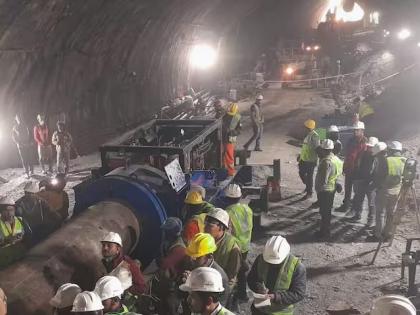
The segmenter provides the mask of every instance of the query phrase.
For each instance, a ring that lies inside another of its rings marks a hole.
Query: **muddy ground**
[[[404,218],[392,246],[382,249],[374,266],[369,264],[377,244],[366,242],[366,237],[372,232],[364,226],[366,218],[359,224],[350,224],[342,214],[334,213],[333,232],[333,242],[318,242],[314,235],[318,228],[320,218],[318,210],[308,208],[314,200],[301,201],[303,186],[298,176],[296,157],[299,150],[296,139],[303,131],[302,123],[309,118],[320,121],[323,116],[334,111],[334,104],[328,90],[312,90],[306,89],[292,90],[282,89],[278,86],[272,86],[264,92],[265,129],[262,144],[263,152],[253,152],[250,163],[268,164],[277,158],[281,158],[282,178],[281,187],[283,198],[281,202],[271,204],[270,211],[262,217],[262,229],[256,232],[252,246],[250,262],[261,252],[268,237],[279,234],[285,236],[291,244],[293,253],[301,258],[307,268],[308,276],[307,298],[298,305],[296,314],[326,314],[326,309],[338,302],[345,302],[357,309],[362,313],[367,311],[374,298],[388,292],[404,292],[405,287],[400,285],[400,267],[401,255],[405,246],[405,237],[415,233],[415,220],[412,210]],[[72,196],[72,187],[88,176],[91,168],[99,165],[99,154],[92,154],[72,161],[72,168],[67,189]],[[0,195],[10,194],[16,198],[21,195],[25,181],[22,169],[8,169],[0,171],[0,176],[10,181],[0,186]],[[249,118],[247,114],[250,102],[241,102],[240,106],[244,119],[243,131],[239,138],[240,146],[250,137]],[[378,116],[382,119],[371,122],[376,131],[383,129],[383,119],[393,120],[394,116],[378,110]],[[416,150],[418,136],[410,133],[409,141],[412,153]],[[248,305],[243,304],[241,308],[241,314],[249,314]],[[335,206],[340,205],[344,195],[336,195]],[[381,139],[381,134],[373,134]],[[39,180],[42,176],[34,178]]]

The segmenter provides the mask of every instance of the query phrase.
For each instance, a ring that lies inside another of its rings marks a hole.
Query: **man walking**
[[[61,121],[57,121],[57,131],[55,131],[52,137],[52,143],[55,145],[57,154],[57,173],[62,173],[67,174],[69,170],[70,164],[70,153],[72,142],[72,138],[69,132],[65,131],[65,123]]]
[[[17,147],[20,158],[28,180],[32,174],[33,176],[33,165],[31,157],[32,157],[31,150],[32,149],[31,142],[31,138],[29,130],[26,124],[23,123],[18,115],[15,116],[15,123],[12,129],[12,138],[15,143]]]
[[[222,123],[222,133],[224,149],[224,165],[228,172],[228,176],[235,176],[235,146],[237,141],[237,137],[240,133],[241,125],[241,116],[238,112],[238,105],[235,103],[231,103],[228,110],[227,114],[223,116]]]
[[[263,99],[263,95],[259,94],[261,95],[258,95],[254,104],[252,104],[250,109],[251,111],[251,119],[253,131],[253,135],[252,136],[244,146],[244,149],[247,150],[254,140],[255,142],[255,146],[254,151],[262,151],[260,145],[260,143],[263,131],[264,117],[262,111],[261,104]]]
[[[315,130],[316,124],[314,120],[308,119],[310,120],[305,121],[304,125],[307,130],[307,134],[304,140],[299,157],[298,156],[299,175],[302,181],[306,185],[304,199],[312,198],[313,190],[313,180],[314,170],[316,166],[318,158],[317,155],[316,150],[320,143],[319,136]]]
[[[42,169],[44,176],[47,172],[52,173],[52,153],[51,140],[48,127],[45,122],[45,116],[38,113],[37,117],[38,123],[34,128],[34,139],[38,146],[38,152],[39,162]],[[48,172],[45,168],[45,163],[49,164],[48,165]]]

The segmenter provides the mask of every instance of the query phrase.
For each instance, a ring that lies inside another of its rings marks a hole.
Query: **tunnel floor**
[[[372,232],[364,227],[366,212],[361,224],[353,224],[347,221],[343,214],[333,213],[333,242],[317,242],[313,235],[318,229],[320,217],[317,210],[309,209],[313,200],[300,201],[304,187],[298,178],[296,158],[299,148],[289,143],[301,132],[302,122],[309,118],[318,119],[334,110],[334,103],[327,90],[288,90],[272,86],[264,92],[264,114],[266,118],[262,143],[263,152],[253,152],[250,163],[271,163],[274,158],[281,158],[282,181],[281,185],[283,198],[281,202],[271,204],[269,212],[262,217],[262,229],[255,233],[249,260],[253,261],[257,254],[261,253],[267,238],[275,234],[285,235],[291,244],[293,252],[301,258],[308,271],[307,299],[298,305],[296,314],[325,314],[328,308],[336,306],[338,302],[346,303],[363,313],[367,311],[373,298],[385,293],[396,292],[404,293],[405,285],[400,283],[400,269],[401,255],[405,247],[405,237],[415,233],[414,213],[410,212],[404,217],[392,246],[382,249],[374,266],[368,266],[377,244],[366,242],[366,238]],[[72,161],[72,168],[67,189],[72,196],[72,187],[88,176],[91,168],[99,165],[99,154],[91,154]],[[15,197],[21,197],[26,180],[21,169],[0,170],[0,176],[10,181],[0,186],[0,194],[11,194]],[[250,101],[242,101],[239,105],[244,118],[243,131],[239,138],[239,147],[251,136],[249,125],[248,109],[250,105]],[[410,140],[410,149],[414,150],[417,144],[411,134],[410,139],[398,139],[403,141]],[[250,314],[248,304],[241,304],[241,314]],[[340,205],[343,197],[340,193],[335,200],[336,207]],[[381,121],[375,121],[371,124],[381,125]]]

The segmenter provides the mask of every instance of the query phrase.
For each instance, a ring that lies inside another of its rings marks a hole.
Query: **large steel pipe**
[[[101,250],[100,239],[109,231],[114,231],[120,233],[122,237],[125,251],[128,252],[136,246],[140,233],[140,225],[137,217],[129,206],[125,205],[118,201],[103,201],[90,207],[76,218],[51,235],[48,239],[31,249],[23,260],[5,269],[0,272],[0,285],[5,291],[8,297],[9,315],[41,315],[50,314],[49,299],[54,295],[57,288],[62,284],[68,282],[78,283],[84,290],[92,290],[95,282],[105,271],[101,261]]]

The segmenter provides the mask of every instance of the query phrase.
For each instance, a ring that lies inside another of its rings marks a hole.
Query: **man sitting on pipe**
[[[117,277],[120,280],[125,291],[124,296],[124,301],[127,307],[131,310],[137,300],[134,296],[141,296],[145,291],[146,287],[143,275],[137,263],[129,257],[123,254],[122,245],[122,240],[119,234],[114,232],[109,232],[102,240],[102,253],[103,257],[102,261],[107,271],[108,275]]]

